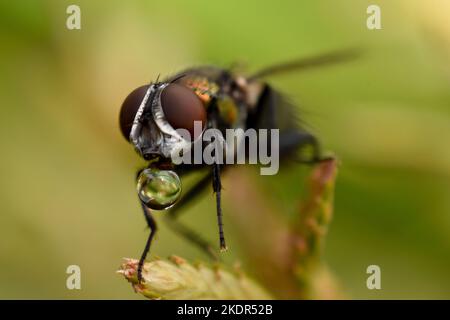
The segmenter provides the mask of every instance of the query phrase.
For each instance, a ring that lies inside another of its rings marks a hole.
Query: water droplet
[[[174,205],[179,198],[181,191],[181,182],[177,174],[172,171],[147,168],[139,175],[137,183],[137,190],[140,198],[150,209],[161,210],[167,209]]]

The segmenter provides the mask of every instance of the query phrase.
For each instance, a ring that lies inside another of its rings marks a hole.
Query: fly
[[[128,95],[122,105],[119,118],[121,131],[126,140],[132,144],[139,155],[148,161],[148,165],[136,173],[137,193],[150,233],[138,265],[138,280],[142,280],[142,267],[157,229],[151,210],[167,210],[171,227],[196,245],[213,258],[217,260],[217,253],[209,243],[193,231],[176,220],[182,208],[194,200],[206,188],[211,185],[215,194],[220,250],[227,250],[222,221],[221,192],[221,174],[228,166],[220,163],[175,164],[172,157],[173,151],[181,147],[192,146],[200,140],[205,129],[216,129],[223,133],[226,129],[279,129],[279,154],[281,158],[297,158],[299,162],[313,164],[324,159],[316,137],[300,126],[294,107],[277,91],[264,81],[266,77],[289,71],[298,70],[344,61],[354,57],[358,54],[354,50],[335,52],[316,57],[299,60],[266,68],[250,76],[243,76],[232,71],[212,66],[199,67],[186,70],[172,77],[137,88]],[[208,171],[193,187],[181,194],[181,178],[189,173],[203,169]],[[312,151],[306,156],[298,158],[300,150],[306,147]],[[181,128],[189,133],[190,139],[178,133]],[[195,130],[195,122],[201,123],[201,130]]]

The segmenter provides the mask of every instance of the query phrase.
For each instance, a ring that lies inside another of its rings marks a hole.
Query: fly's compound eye
[[[148,89],[149,85],[145,85],[136,89],[129,94],[124,101],[121,108],[119,116],[119,122],[121,131],[123,135],[128,142],[130,135],[131,129],[137,112]]]
[[[202,132],[194,132],[194,121],[202,121],[202,130],[206,123],[206,112],[203,104],[196,94],[190,89],[179,84],[171,83],[161,92],[161,105],[166,119],[171,126],[175,129],[185,129],[189,131],[192,140],[195,140]]]
[[[137,191],[140,198],[150,209],[159,210],[163,210],[168,209],[176,203],[181,194],[181,182],[178,176],[175,172],[168,170],[162,170],[149,168],[142,171],[137,180]]]

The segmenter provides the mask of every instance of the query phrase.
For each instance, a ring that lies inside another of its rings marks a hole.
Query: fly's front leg
[[[210,184],[212,180],[212,173],[208,173],[208,174],[195,183],[196,184],[187,191],[173,208],[168,212],[166,222],[171,229],[191,242],[199,248],[215,261],[220,260],[216,252],[210,243],[197,233],[176,219],[183,210],[197,199]]]
[[[221,251],[226,251],[227,248],[224,235],[223,224],[223,220],[221,202],[221,191],[222,189],[220,173],[221,171],[220,164],[219,160],[223,160],[218,158],[219,155],[215,154],[215,160],[212,166],[212,173],[213,179],[212,184],[213,188],[216,198],[216,207],[217,219],[219,231],[219,242]],[[210,124],[212,128],[218,130],[218,126],[219,112],[217,103],[217,99],[218,98],[214,97],[211,102],[210,108],[211,115]],[[219,137],[216,136],[214,141],[217,145]],[[219,142],[219,147],[223,149],[223,147]]]
[[[228,249],[227,248],[224,235],[223,224],[222,214],[221,201],[221,190],[222,188],[220,174],[220,165],[216,163],[216,164],[213,165],[213,189],[216,196],[216,208],[217,216],[219,231],[219,239],[220,247],[221,251],[225,251]]]

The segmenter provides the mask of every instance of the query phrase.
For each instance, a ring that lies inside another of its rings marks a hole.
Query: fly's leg
[[[175,219],[182,208],[193,201],[206,187],[212,180],[213,190],[216,196],[216,204],[218,223],[219,227],[220,247],[221,251],[226,249],[226,245],[224,237],[222,217],[221,198],[220,164],[215,163],[210,173],[204,177],[190,190],[182,198],[177,204],[175,208],[171,210],[168,216],[171,220],[171,224],[173,229],[200,248],[216,261],[218,257],[211,244],[187,227],[175,221]],[[217,102],[215,97],[213,98],[209,107],[210,113],[210,121],[209,126],[213,128],[217,128],[216,120],[218,116]]]
[[[183,210],[185,208],[195,201],[210,184],[214,175],[210,172],[200,180],[190,189],[186,193],[168,213],[167,216],[167,224],[171,229],[195,245],[204,252],[211,258],[217,262],[219,258],[216,252],[213,248],[213,245],[206,240],[197,233],[176,219]]]
[[[224,235],[223,226],[222,216],[221,199],[221,190],[222,188],[220,174],[220,165],[216,163],[213,167],[213,189],[216,196],[216,206],[217,216],[219,231],[219,235],[220,247],[221,251],[223,251],[227,250],[227,248]]]
[[[213,190],[216,196],[216,207],[217,219],[219,231],[219,242],[221,251],[226,251],[227,248],[224,235],[223,224],[223,220],[221,202],[221,191],[222,189],[220,173],[221,172],[220,168],[219,155],[215,153],[215,161],[212,167],[212,172],[213,180],[212,182]],[[210,126],[218,131],[218,127],[219,111],[217,101],[217,97],[213,97],[213,99],[211,100],[209,108],[211,117],[210,118]],[[215,144],[220,137],[216,136],[214,142]]]
[[[156,222],[153,217],[151,213],[149,208],[140,200],[140,201],[144,214],[147,224],[150,230],[150,234],[149,235],[143,252],[139,261],[138,266],[137,272],[138,282],[141,283],[142,279],[142,269],[147,255],[150,249],[151,244],[154,236],[157,230],[157,227]]]
[[[262,89],[255,111],[249,114],[246,125],[248,128],[265,129],[276,129],[281,126],[279,138],[279,152],[280,158],[294,159],[301,163],[312,164],[320,162],[329,159],[322,156],[319,143],[313,135],[300,127],[295,119],[296,109],[285,97],[268,85]],[[312,152],[307,158],[299,156],[299,151],[304,147],[310,147]],[[269,138],[268,144],[272,143]]]

